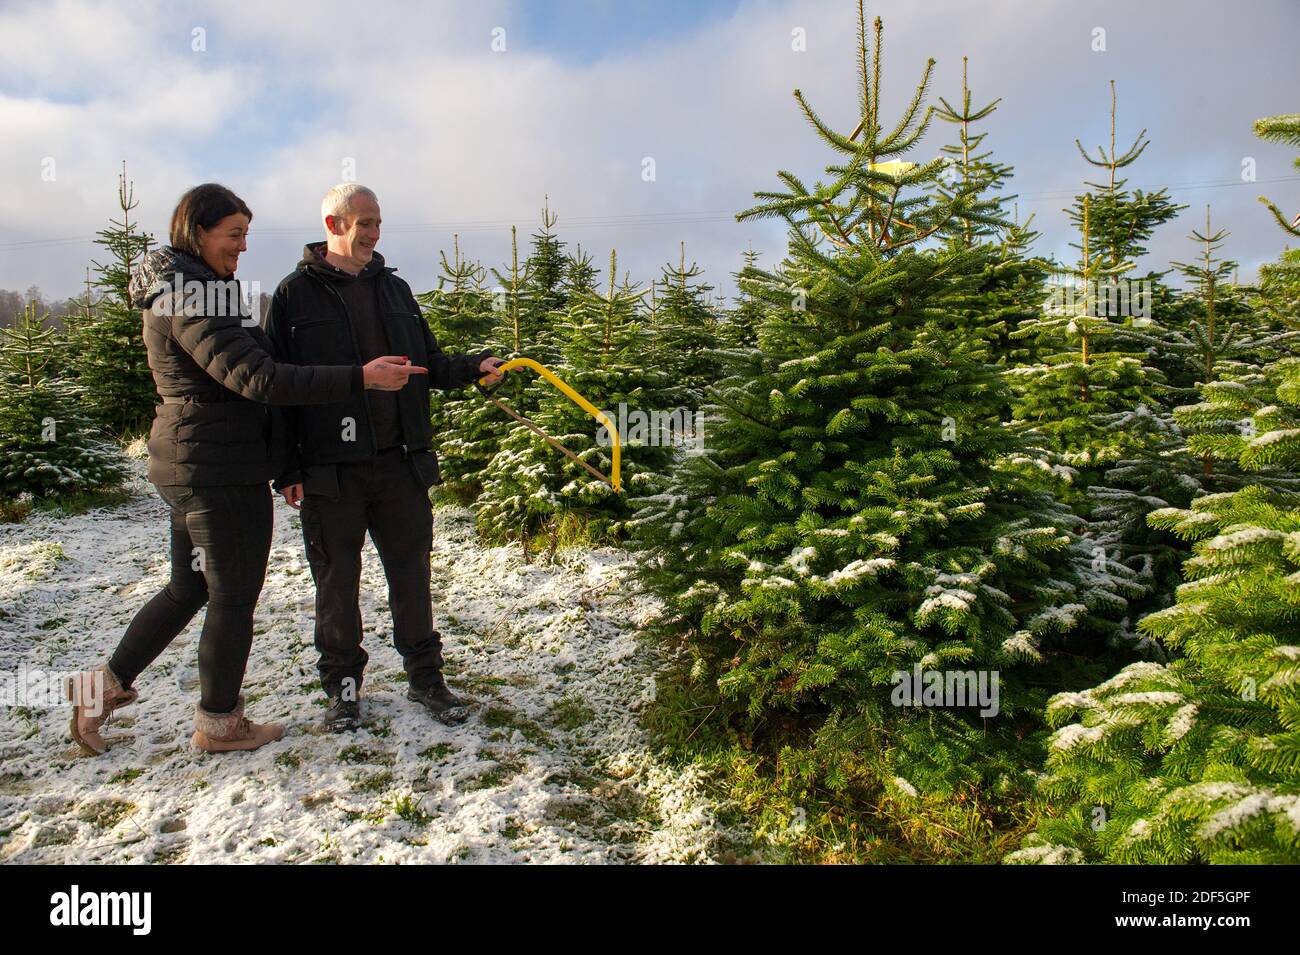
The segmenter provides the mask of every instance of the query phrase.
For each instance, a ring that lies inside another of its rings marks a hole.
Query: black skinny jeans
[[[136,614],[108,663],[124,686],[130,686],[141,672],[158,657],[204,605],[208,605],[198,649],[201,707],[211,713],[230,713],[236,706],[251,646],[254,611],[266,574],[273,524],[272,497],[268,484],[200,487],[158,486],[157,491],[171,509],[171,575],[169,583]]]

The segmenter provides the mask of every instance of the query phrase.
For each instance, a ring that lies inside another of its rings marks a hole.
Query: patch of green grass
[[[296,769],[302,764],[302,757],[296,752],[290,751],[277,754],[274,760],[275,764],[288,769]]]
[[[578,697],[570,695],[563,698],[552,706],[550,710],[550,716],[553,723],[560,728],[570,732],[590,722],[594,717],[594,710],[584,704]]]
[[[36,541],[0,559],[0,572],[19,574],[30,580],[41,579],[55,565],[69,559],[60,543],[52,541]]]
[[[114,799],[106,799],[86,803],[77,811],[77,818],[84,822],[88,822],[96,828],[104,830],[111,829],[119,823],[137,808],[134,804],[126,801]]]
[[[492,728],[504,728],[520,732],[526,740],[536,745],[549,745],[551,736],[541,726],[508,706],[500,705],[490,705],[483,713],[482,718],[485,725]]]
[[[381,806],[370,811],[352,810],[344,810],[343,813],[345,819],[349,822],[365,821],[373,825],[379,825],[383,823],[387,815],[386,810]]]
[[[146,771],[142,768],[125,768],[112,776],[106,781],[109,783],[119,783],[128,784],[140,776]]]
[[[382,793],[389,788],[394,778],[392,772],[384,770],[375,773],[356,776],[351,781],[353,789],[359,792]]]
[[[656,701],[643,710],[643,719],[664,758],[680,766],[695,766],[705,793],[717,807],[719,830],[731,832],[710,849],[718,861],[817,864],[996,864],[1034,828],[1039,811],[1031,791],[1012,790],[999,795],[973,784],[959,784],[952,793],[909,797],[892,783],[900,718],[890,712],[885,723],[843,727],[827,741],[822,731],[826,716],[785,714],[748,719],[741,704],[721,699],[709,681],[693,681],[687,669],[680,666],[661,675]]]
[[[460,789],[467,791],[474,791],[496,787],[506,782],[525,768],[526,763],[512,754],[501,753],[496,750],[486,748],[479,751],[478,755],[493,761],[494,764],[458,785]]]
[[[375,765],[393,765],[396,760],[396,754],[382,750],[374,749],[357,744],[350,744],[339,751],[338,758],[340,762],[356,765],[366,764]]]
[[[6,497],[0,500],[0,523],[21,523],[31,513],[33,502],[29,495],[12,498]]]
[[[441,760],[457,751],[456,747],[448,743],[439,742],[417,753],[419,759],[428,760]]]
[[[408,793],[393,797],[388,800],[387,805],[388,810],[404,821],[421,827],[427,825],[433,817],[422,809],[422,801],[412,793]]]
[[[545,812],[546,818],[582,824],[589,824],[595,819],[596,811],[590,801],[573,799],[556,799],[548,803]]]
[[[524,834],[525,830],[516,817],[508,817],[506,821],[502,824],[501,831],[502,835],[509,839],[513,840]]]
[[[508,683],[505,679],[499,677],[467,673],[457,673],[449,666],[445,666],[444,672],[455,677],[456,685],[455,689],[461,689],[471,694],[488,696],[498,699],[503,695],[498,688]]]

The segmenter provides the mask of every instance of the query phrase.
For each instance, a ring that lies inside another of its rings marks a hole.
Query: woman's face
[[[220,276],[224,277],[233,275],[237,268],[239,255],[248,248],[246,239],[251,218],[241,213],[234,213],[217,222],[211,230],[206,230],[199,226],[199,243],[202,259]]]

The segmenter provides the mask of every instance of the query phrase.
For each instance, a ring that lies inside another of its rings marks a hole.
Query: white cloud
[[[449,247],[457,224],[467,253],[495,266],[509,255],[509,223],[517,223],[523,240],[538,226],[543,194],[560,215],[560,237],[591,252],[603,269],[612,243],[635,279],[648,280],[687,243],[687,258],[708,267],[707,280],[727,289],[750,240],[772,266],[784,247],[779,223],[735,223],[732,217],[784,167],[813,182],[832,160],[797,109],[790,91],[798,86],[822,116],[844,131],[854,124],[857,97],[854,3],[753,2],[666,39],[578,63],[528,45],[530,33],[515,5],[397,4],[375,8],[328,0],[310,5],[226,3],[197,12],[161,2],[110,6],[66,1],[24,4],[0,14],[0,26],[14,54],[0,66],[0,177],[15,184],[0,238],[0,287],[23,288],[34,282],[56,295],[76,290],[90,246],[5,247],[15,242],[93,234],[112,213],[116,172],[127,158],[147,226],[162,231],[178,194],[199,181],[222,180],[245,196],[257,214],[242,275],[270,284],[291,268],[304,239],[316,237],[318,198],[340,175],[344,156],[356,159],[358,178],[380,191],[387,230],[381,248],[418,288],[432,284],[437,249]],[[986,141],[1001,160],[1016,163],[1023,215],[1036,208],[1046,250],[1065,241],[1064,199],[1034,194],[1076,189],[1088,171],[1072,145],[1076,135],[1090,146],[1108,131],[1108,77],[1120,80],[1122,146],[1144,125],[1153,142],[1133,178],[1177,183],[1232,176],[1245,149],[1287,175],[1288,150],[1253,139],[1249,119],[1294,108],[1280,99],[1298,75],[1285,30],[1264,30],[1268,11],[1227,15],[1200,1],[1171,8],[1105,3],[1091,5],[934,0],[885,8],[884,99],[891,115],[909,98],[928,55],[939,59],[931,96],[958,97],[962,54],[968,54],[976,104],[1003,97]],[[1215,202],[1215,218],[1234,231],[1234,255],[1272,257],[1282,244],[1253,197],[1260,190],[1284,199],[1288,192],[1260,186],[1196,193]],[[1167,226],[1154,251],[1185,258],[1183,221]],[[1088,33],[1096,21],[1108,26],[1109,53],[1091,53]],[[60,162],[58,183],[40,182],[40,159],[52,155]],[[953,130],[935,128],[917,154],[933,155]],[[494,55],[488,46],[493,26],[505,27],[509,52]],[[1192,69],[1206,46],[1217,53],[1218,72]],[[207,29],[207,53],[189,51],[192,27]],[[808,53],[790,51],[792,28],[807,30]],[[643,219],[598,227],[589,219],[623,214]],[[657,182],[640,180],[645,155],[657,161]],[[717,220],[682,221],[703,210],[726,210]],[[679,221],[651,225],[653,215]]]

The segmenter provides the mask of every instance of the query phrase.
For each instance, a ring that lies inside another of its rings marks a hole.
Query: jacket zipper
[[[339,293],[326,280],[313,274],[312,270],[308,267],[306,274],[326,287],[337,300],[343,312],[346,324],[348,325],[350,336],[354,351],[354,357],[358,364],[361,364],[359,347],[355,335],[355,331],[346,304]],[[364,414],[366,418],[372,451],[371,458],[378,455],[377,439],[368,401],[365,395],[363,386],[363,396],[362,405]]]

